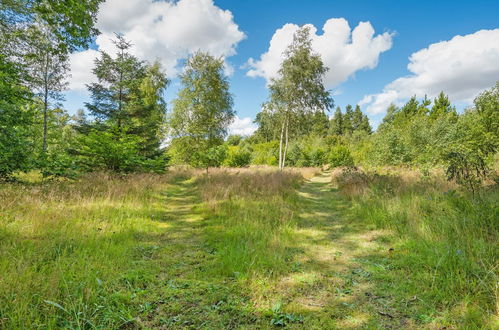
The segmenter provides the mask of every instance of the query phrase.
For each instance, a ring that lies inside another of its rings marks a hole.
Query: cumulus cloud
[[[482,30],[463,36],[455,36],[451,40],[435,43],[412,54],[409,59],[409,63],[407,67],[411,74],[397,79],[385,86],[382,93],[365,96],[359,104],[367,106],[367,111],[373,114],[383,113],[391,102],[398,103],[414,95],[421,97],[425,95],[432,98],[442,91],[446,93],[452,101],[468,103],[481,91],[493,85],[499,78],[499,29],[492,30]]]
[[[317,34],[317,28],[311,24],[307,24],[311,31],[312,47],[321,57],[326,66],[330,68],[324,82],[328,88],[334,87],[345,81],[357,71],[363,69],[372,69],[376,67],[381,53],[391,48],[392,44],[392,34],[387,32],[375,36],[375,30],[369,22],[361,22],[352,30],[345,18],[332,18],[327,21],[322,28],[322,34]],[[281,28],[276,30],[271,40],[268,51],[260,56],[259,60],[250,58],[248,62],[250,69],[246,74],[251,77],[263,76],[267,81],[276,76],[283,59],[283,53],[293,40],[293,35],[300,27],[295,24],[286,24]]]
[[[69,90],[86,90],[86,84],[93,81],[95,77],[92,71],[94,64],[94,59],[98,56],[99,52],[95,50],[90,49],[80,52],[70,54],[69,58],[71,69],[71,77],[69,80]]]
[[[257,127],[253,122],[253,121],[250,117],[240,118],[237,115],[232,123],[229,128],[229,133],[233,135],[237,135],[248,136],[252,134],[257,128]]]
[[[122,33],[127,40],[132,41],[131,53],[142,59],[152,61],[159,59],[167,75],[171,77],[176,74],[179,61],[199,50],[208,52],[215,56],[228,57],[236,53],[236,45],[245,38],[245,34],[239,30],[230,11],[221,9],[214,4],[212,0],[181,0],[172,2],[149,0],[108,0],[101,5],[98,13],[96,26],[103,33],[96,38],[98,49],[113,54],[116,50],[112,41],[115,33]],[[86,51],[72,55],[71,62],[73,79],[70,84],[73,88],[80,88],[93,76],[88,72],[93,65],[93,61],[98,53],[94,51]],[[230,64],[226,66],[230,73]]]

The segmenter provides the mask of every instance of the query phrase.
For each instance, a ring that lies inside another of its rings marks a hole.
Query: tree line
[[[228,136],[230,126],[235,116],[229,80],[224,71],[224,60],[199,51],[187,59],[179,77],[181,87],[169,110],[163,96],[170,82],[164,74],[160,62],[148,63],[131,54],[132,44],[118,33],[114,41],[116,54],[101,52],[92,69],[97,81],[87,85],[90,98],[83,109],[71,117],[61,105],[69,74],[69,53],[86,48],[98,33],[94,26],[100,0],[71,1],[7,0],[0,4],[0,152],[0,178],[11,179],[17,171],[39,170],[46,176],[73,176],[90,171],[105,170],[122,173],[137,171],[163,172],[170,164],[187,164],[197,167],[264,165],[290,166],[412,165],[427,168],[438,165],[446,165],[448,176],[472,185],[490,168],[498,146],[499,83],[477,96],[473,106],[459,115],[443,91],[435,100],[412,98],[402,107],[391,105],[378,129],[374,132],[367,117],[358,105],[335,109],[330,119],[328,114],[334,107],[334,101],[322,81],[328,69],[312,48],[309,28],[303,27],[296,32],[292,42],[283,55],[284,59],[277,75],[268,84],[269,95],[255,119],[258,128],[250,137]]]

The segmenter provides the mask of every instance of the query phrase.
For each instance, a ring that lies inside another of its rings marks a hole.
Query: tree
[[[29,140],[29,128],[32,123],[32,114],[26,109],[25,105],[31,96],[29,91],[22,85],[19,73],[14,65],[10,62],[5,60],[5,56],[0,53],[0,179],[4,179],[9,178],[12,173],[19,170],[26,170],[29,166],[31,154],[31,146]]]
[[[30,27],[29,31],[31,43],[30,52],[26,55],[27,59],[29,80],[29,85],[38,97],[40,97],[43,103],[43,134],[42,153],[45,154],[47,150],[48,118],[49,107],[55,102],[63,100],[62,92],[66,89],[68,84],[66,80],[69,69],[69,63],[67,54],[58,49],[57,41],[47,25],[37,24]]]
[[[474,103],[476,111],[479,113],[481,122],[484,126],[485,130],[497,139],[499,138],[499,80],[492,88],[483,92],[477,97],[475,98]]]
[[[94,120],[89,122],[83,115],[79,116],[77,130],[85,136],[79,139],[81,145],[75,150],[82,160],[82,164],[93,164],[97,167],[120,172],[137,171],[161,171],[165,165],[164,152],[161,146],[165,134],[166,106],[162,95],[169,82],[162,72],[159,63],[149,64],[130,54],[129,50],[132,45],[118,34],[114,42],[118,50],[114,58],[105,52],[101,52],[100,57],[96,59],[93,71],[99,81],[88,85],[91,96],[91,102],[85,104]]]
[[[285,165],[287,148],[289,143],[289,136],[290,126],[294,125],[298,125],[299,121],[303,114],[329,110],[333,103],[329,93],[325,88],[323,84],[323,78],[328,69],[324,65],[320,56],[312,51],[312,48],[309,27],[304,26],[295,33],[292,44],[287,49],[285,53],[285,58],[278,72],[278,77],[272,79],[269,85],[270,95],[267,105],[275,115],[280,124],[279,168],[283,169]]]
[[[442,91],[435,100],[434,99],[433,105],[429,113],[431,119],[435,119],[444,115],[446,115],[450,113],[456,113],[455,109],[451,104],[447,96]]]
[[[33,139],[32,134],[33,116],[32,105],[38,102],[32,98],[41,94],[35,95],[30,90],[34,72],[33,59],[37,63],[43,62],[43,58],[32,57],[37,54],[33,49],[40,50],[40,41],[45,34],[37,34],[31,33],[36,26],[42,26],[50,37],[51,53],[60,56],[67,55],[70,51],[87,47],[98,33],[94,27],[98,6],[103,0],[3,0],[0,3],[0,137],[0,175],[5,177],[18,170],[26,170],[33,166]]]
[[[99,81],[88,85],[91,96],[92,102],[86,104],[87,109],[97,120],[97,126],[104,130],[114,130],[114,126],[141,138],[142,143],[139,151],[142,156],[149,158],[158,156],[161,143],[164,136],[164,126],[166,119],[166,105],[162,96],[165,89],[168,85],[168,81],[162,72],[159,62],[151,65],[130,54],[128,50],[132,45],[121,36],[117,34],[117,38],[114,42],[118,50],[114,58],[105,52],[101,52],[100,58],[96,59],[93,71]]]
[[[304,121],[305,125],[303,125],[304,130],[302,130],[302,134],[306,135],[325,136],[327,135],[329,128],[329,120],[327,114],[323,111],[319,111],[311,113],[304,113]]]
[[[86,134],[82,134],[78,136],[78,141],[75,152],[77,156],[79,167],[85,171],[106,170],[120,173],[124,173],[138,171],[154,171],[161,172],[163,168],[161,163],[161,159],[147,159],[140,154],[140,149],[142,141],[138,136],[128,133],[125,128],[119,128],[116,126],[109,128],[105,131],[93,128]]]
[[[163,98],[163,94],[169,82],[162,72],[159,62],[156,63],[146,66],[146,73],[139,86],[139,91],[138,95],[134,95],[133,104],[130,111],[132,119],[130,133],[140,136],[143,140],[143,144],[141,148],[141,153],[148,158],[159,156],[161,145],[166,135],[166,103]]]
[[[58,48],[62,51],[67,53],[79,48],[87,48],[89,44],[99,32],[94,26],[96,21],[97,13],[99,6],[104,0],[3,0],[0,3],[0,32],[18,37],[22,35],[22,30],[37,21],[47,25],[58,40]]]
[[[353,109],[351,105],[347,105],[345,111],[345,113],[343,117],[343,129],[342,127],[343,134],[351,134],[353,131]]]
[[[173,110],[170,120],[170,125],[173,138],[171,148],[174,157],[177,161],[189,163],[194,166],[209,166],[217,162],[211,161],[219,154],[217,149],[212,149],[222,144],[227,134],[228,127],[233,120],[235,113],[232,108],[233,102],[232,96],[229,90],[229,83],[223,68],[224,64],[222,58],[216,58],[206,53],[198,52],[188,59],[184,71],[179,78],[183,86],[174,102]],[[208,160],[203,162],[198,160]]]
[[[268,104],[266,103],[262,105],[262,111],[257,114],[254,122],[259,126],[252,136],[252,140],[259,142],[269,142],[277,139],[278,121],[275,114],[268,108]]]
[[[343,115],[339,106],[338,106],[330,123],[330,134],[339,135],[343,135],[343,125],[344,127],[343,120]]]
[[[139,60],[128,52],[131,45],[122,35],[116,35],[117,39],[113,41],[118,50],[115,59],[102,50],[99,58],[95,60],[95,65],[93,72],[98,79],[98,83],[91,83],[88,87],[91,94],[92,103],[86,103],[86,106],[90,113],[98,119],[114,124],[121,128],[124,121],[129,121],[131,114],[130,104],[134,94],[138,96],[140,86],[143,80],[146,76],[146,67],[144,62]]]
[[[354,162],[349,150],[346,146],[342,145],[338,145],[331,148],[331,150],[329,156],[329,160],[332,167],[347,166],[353,166]]]
[[[363,131],[369,134],[373,133],[372,132],[372,128],[370,124],[369,119],[366,115],[363,115],[361,122],[359,126],[359,130]]]
[[[361,110],[359,105],[356,105],[354,110],[352,114],[352,127],[354,131],[359,130],[362,124],[363,116],[363,114]]]

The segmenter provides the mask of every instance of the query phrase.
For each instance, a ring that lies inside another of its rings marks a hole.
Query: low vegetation
[[[77,181],[41,182],[3,185],[0,191],[2,220],[0,227],[0,327],[5,328],[43,328],[66,327],[95,328],[135,327],[203,327],[270,328],[276,326],[349,328],[402,326],[410,328],[459,327],[492,328],[497,319],[497,256],[497,187],[491,184],[477,198],[443,179],[442,173],[422,175],[418,172],[393,168],[375,172],[356,169],[339,169],[321,174],[319,169],[293,169],[282,172],[272,168],[261,167],[252,169],[210,170],[210,174],[177,168],[163,175],[139,174],[122,177],[104,174],[92,174]]]

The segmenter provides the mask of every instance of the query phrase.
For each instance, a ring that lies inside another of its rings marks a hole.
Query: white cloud
[[[71,77],[69,80],[69,90],[86,90],[86,84],[91,82],[95,80],[95,77],[92,71],[94,64],[94,59],[98,56],[99,52],[95,50],[90,49],[84,51],[71,54],[69,58],[71,67]]]
[[[401,77],[386,85],[382,93],[365,96],[360,103],[368,106],[367,111],[373,114],[383,113],[391,102],[398,103],[414,95],[421,97],[425,95],[432,98],[443,90],[453,102],[464,102],[469,104],[479,92],[493,85],[499,78],[499,29],[493,30],[482,30],[463,36],[457,35],[450,40],[431,44],[428,48],[422,49],[412,54],[409,59],[408,70],[412,73],[405,77]]]
[[[391,103],[397,104],[398,94],[395,90],[388,90],[385,92],[380,94],[366,95],[362,100],[358,102],[358,105],[362,107],[368,104],[367,111],[372,114],[376,114],[383,113],[388,107]]]
[[[392,34],[387,32],[375,36],[375,32],[370,22],[360,22],[352,31],[345,18],[334,18],[327,20],[322,29],[324,33],[317,35],[317,28],[308,23],[310,28],[313,48],[321,57],[326,66],[330,68],[325,77],[325,83],[328,88],[334,87],[345,81],[357,71],[363,69],[372,69],[376,67],[381,53],[391,48],[392,44]],[[271,39],[268,51],[260,56],[260,60],[249,59],[248,64],[251,68],[246,74],[251,77],[261,76],[267,80],[276,76],[283,59],[283,53],[292,41],[294,33],[300,28],[296,24],[286,24],[276,31]]]
[[[253,121],[250,117],[240,118],[236,115],[235,119],[231,125],[230,124],[229,130],[230,134],[235,135],[249,136],[250,135],[257,129],[257,127],[253,122]]]
[[[152,61],[159,59],[167,75],[171,77],[177,73],[177,65],[180,60],[199,50],[208,52],[215,56],[228,57],[236,53],[236,45],[246,37],[234,21],[231,11],[221,9],[214,4],[212,0],[181,0],[174,2],[147,0],[108,0],[101,5],[97,18],[97,27],[103,33],[96,38],[98,49],[114,54],[116,49],[112,41],[115,33],[122,33],[126,39],[132,41],[131,53],[142,59]],[[73,76],[72,86],[79,88],[87,82],[83,78],[91,78],[88,72],[93,66],[89,59],[92,54],[92,62],[95,57],[95,53],[85,52],[73,54],[71,60]],[[230,65],[226,64],[226,72],[230,73]]]

